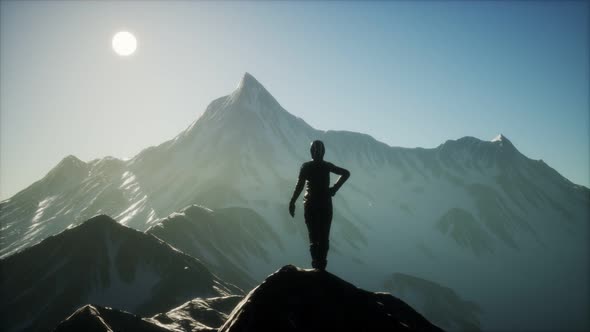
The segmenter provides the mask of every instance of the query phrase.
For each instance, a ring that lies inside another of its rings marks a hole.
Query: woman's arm
[[[292,196],[291,200],[289,204],[289,212],[292,217],[294,217],[295,205],[295,203],[297,199],[302,191],[306,180],[303,174],[303,165],[300,170],[298,180]]]
[[[346,169],[330,164],[330,171],[333,173],[340,175],[340,176],[336,182],[333,187],[330,188],[330,192],[333,197],[335,194],[340,188],[347,180],[350,176],[350,172]]]

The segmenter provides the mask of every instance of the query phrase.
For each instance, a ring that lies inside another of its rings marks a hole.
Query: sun
[[[113,36],[112,43],[113,50],[120,56],[130,56],[136,51],[137,47],[137,40],[135,36],[129,32],[125,31],[120,31]]]

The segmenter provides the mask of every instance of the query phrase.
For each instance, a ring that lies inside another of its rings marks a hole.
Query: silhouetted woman
[[[295,203],[307,181],[307,187],[304,196],[304,215],[309,234],[310,246],[310,251],[312,259],[312,267],[321,270],[325,270],[327,263],[327,255],[329,247],[329,235],[332,217],[332,202],[331,198],[339,189],[350,176],[350,172],[343,168],[338,167],[329,162],[323,160],[325,150],[323,142],[316,140],[311,145],[310,149],[312,160],[307,162],[303,163],[300,169],[299,176],[292,198],[289,205],[289,213],[294,218],[295,207]],[[332,188],[330,186],[330,172],[341,175]]]

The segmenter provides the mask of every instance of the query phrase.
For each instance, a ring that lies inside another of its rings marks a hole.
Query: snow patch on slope
[[[56,196],[50,196],[39,202],[35,215],[32,220],[32,224],[39,222],[43,216],[43,215],[45,211],[58,196],[59,195],[54,195]]]

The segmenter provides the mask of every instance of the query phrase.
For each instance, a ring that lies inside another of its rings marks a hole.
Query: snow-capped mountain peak
[[[492,142],[510,142],[508,138],[502,134],[501,133],[499,134],[490,141]]]
[[[502,134],[498,134],[495,138],[491,140],[491,142],[500,147],[508,150],[509,151],[515,151],[517,150],[512,143],[507,137]]]
[[[498,135],[491,140],[491,142],[501,141],[501,140],[505,138],[503,135],[504,134],[500,134]]]
[[[63,172],[68,173],[81,169],[85,169],[88,165],[84,162],[75,156],[73,155],[69,155],[60,161],[52,170],[53,173]]]
[[[249,73],[246,72],[240,81],[236,89],[229,95],[216,99],[209,104],[202,116],[191,125],[185,132],[186,134],[206,121],[207,123],[206,127],[211,127],[215,123],[226,126],[227,122],[236,122],[242,125],[246,122],[254,120],[258,121],[277,117],[279,113],[288,113],[261,83]]]
[[[228,104],[234,105],[241,109],[245,108],[249,110],[258,111],[264,109],[275,109],[280,106],[276,100],[261,83],[260,83],[250,74],[246,72],[238,85],[237,89],[233,91],[229,97]]]
[[[191,151],[202,151],[208,149],[212,146],[216,149],[221,149],[227,153],[231,151],[243,151],[246,146],[266,151],[270,149],[278,151],[292,149],[293,144],[305,146],[311,141],[312,137],[316,137],[318,132],[301,119],[296,117],[283,108],[264,86],[260,83],[250,73],[245,73],[237,87],[231,94],[217,99],[211,102],[202,116],[177,137],[174,144],[178,146],[182,145]],[[202,146],[204,141],[206,146]]]
[[[245,72],[243,76],[238,85],[238,86],[237,90],[249,88],[260,88],[264,89],[263,85],[251,74],[247,72]]]

